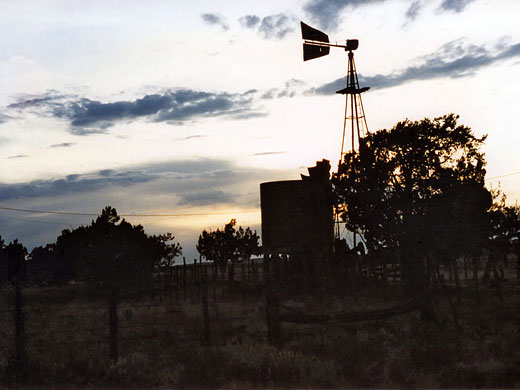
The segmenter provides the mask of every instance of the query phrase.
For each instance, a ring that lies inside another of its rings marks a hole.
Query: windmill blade
[[[310,40],[324,42],[329,43],[329,40],[328,35],[302,22],[300,22],[301,24],[302,38],[306,40]]]
[[[304,61],[310,60],[316,58],[324,56],[329,54],[331,48],[324,45],[314,44],[311,42],[305,42],[303,45],[303,57]],[[301,27],[302,37],[303,39],[313,41],[317,43],[321,42],[325,43],[329,43],[329,39],[328,35],[300,21]]]
[[[330,50],[330,47],[313,45],[312,44],[304,43],[303,46],[303,57],[304,61],[310,60],[316,58],[324,56],[329,54]]]

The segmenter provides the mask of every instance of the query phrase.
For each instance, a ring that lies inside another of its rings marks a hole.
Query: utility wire
[[[0,217],[0,219],[5,220],[13,220],[30,222],[46,224],[49,224],[62,226],[65,224],[67,224],[67,222],[61,222],[63,223],[55,222],[42,221],[31,219],[22,218],[8,217]]]
[[[515,172],[507,174],[496,176],[490,178],[484,179],[487,180],[492,180],[504,177],[520,174],[520,171],[516,172]]]
[[[137,213],[133,214],[118,214],[118,216],[123,217],[172,217],[195,216],[220,215],[233,213],[234,214],[238,214],[258,212],[260,210],[256,209],[256,210],[231,211],[221,212],[195,213],[173,214],[141,214]],[[0,210],[24,212],[33,213],[48,214],[63,215],[86,216],[99,216],[101,213],[90,213],[68,212],[57,211],[39,210],[27,209],[4,207],[0,207]]]

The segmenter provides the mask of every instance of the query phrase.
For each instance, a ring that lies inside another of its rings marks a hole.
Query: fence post
[[[192,271],[193,283],[196,284],[197,284],[197,261],[196,257],[193,261],[192,267]]]
[[[15,335],[15,352],[13,366],[14,371],[17,378],[21,378],[26,367],[25,335],[25,330],[22,295],[19,281],[16,276],[15,279],[11,282],[14,289],[14,313]]]
[[[203,289],[202,298],[202,309],[204,328],[204,342],[205,346],[210,347],[211,345],[211,338],[210,323],[208,305],[208,292],[207,285],[205,284]]]
[[[270,345],[281,346],[281,327],[279,317],[279,298],[277,282],[278,282],[277,277],[279,273],[277,269],[276,258],[274,262],[270,261],[269,256],[264,256],[264,277],[267,277],[265,294],[266,300],[266,316],[268,331],[268,340]]]
[[[213,299],[215,303],[217,300],[216,290],[217,278],[217,267],[215,261],[213,261],[212,268],[213,266],[212,281]]]
[[[111,286],[109,294],[109,330],[110,336],[109,340],[110,346],[110,354],[112,361],[117,362],[119,356],[118,353],[118,317],[117,308],[119,297],[119,292],[117,286]]]
[[[187,295],[186,278],[186,262],[185,257],[183,257],[183,261],[182,278],[182,282],[184,293],[184,301],[188,300],[187,299]]]
[[[180,297],[180,285],[179,270],[179,266],[175,266],[174,270],[175,288],[176,297],[176,301],[179,301]]]

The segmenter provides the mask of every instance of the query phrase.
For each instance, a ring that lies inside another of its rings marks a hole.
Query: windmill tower
[[[356,39],[347,39],[344,44],[330,43],[328,35],[302,22],[301,23],[302,38],[304,39],[303,48],[303,57],[304,61],[313,59],[328,55],[330,51],[330,47],[336,47],[343,48],[348,54],[347,77],[346,87],[335,93],[346,95],[343,127],[343,131],[340,156],[338,166],[338,171],[345,154],[349,152],[354,152],[359,146],[359,140],[365,136],[368,132],[368,128],[364,111],[361,94],[367,91],[371,88],[367,87],[360,88],[354,58],[354,51],[359,47],[359,41]]]
[[[367,124],[361,96],[362,93],[368,91],[371,87],[366,87],[360,88],[354,58],[354,51],[359,47],[359,41],[356,39],[347,39],[344,44],[338,44],[338,42],[330,43],[328,35],[302,22],[301,23],[302,38],[304,39],[303,48],[303,57],[304,61],[313,59],[328,55],[330,51],[330,47],[336,47],[343,48],[348,54],[347,77],[346,87],[335,93],[346,95],[342,138],[340,156],[338,164],[338,175],[345,154],[349,152],[355,152],[359,147],[359,143],[361,138],[368,134],[368,128]],[[334,218],[336,227],[335,232],[336,237],[340,238],[340,225],[339,216],[342,210],[339,205],[335,210],[335,214]],[[353,232],[353,241],[355,247],[356,245],[356,231]]]

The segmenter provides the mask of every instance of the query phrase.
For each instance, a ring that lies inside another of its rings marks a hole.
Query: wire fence
[[[285,322],[284,336],[315,334],[322,326],[356,334],[358,327],[345,323],[327,321],[335,313],[326,314],[333,308],[324,308],[319,320],[312,323],[296,323],[292,320],[300,315],[308,303],[305,295],[296,295],[307,288],[307,282],[316,282],[296,272],[289,262],[277,261],[270,265],[263,263],[238,264],[226,269],[207,264],[183,265],[156,275],[152,291],[122,291],[118,300],[90,298],[84,285],[65,286],[78,290],[62,299],[55,299],[60,292],[59,288],[25,288],[15,284],[3,298],[0,321],[0,350],[5,359],[0,362],[22,368],[31,360],[53,357],[59,359],[68,353],[91,353],[95,356],[109,357],[114,360],[137,351],[160,350],[179,347],[221,345],[231,342],[241,343],[246,339],[253,343],[279,343],[282,338],[281,322]],[[354,271],[359,276],[380,281],[383,277],[391,286],[399,270],[395,264],[365,264],[332,267],[322,280],[345,282],[345,276]],[[449,285],[453,270],[446,268],[444,272]],[[291,297],[291,303],[286,303],[292,287],[297,293]],[[463,270],[459,267],[461,281],[466,279]],[[380,270],[388,267],[394,274]],[[516,286],[511,292],[517,292]]]

